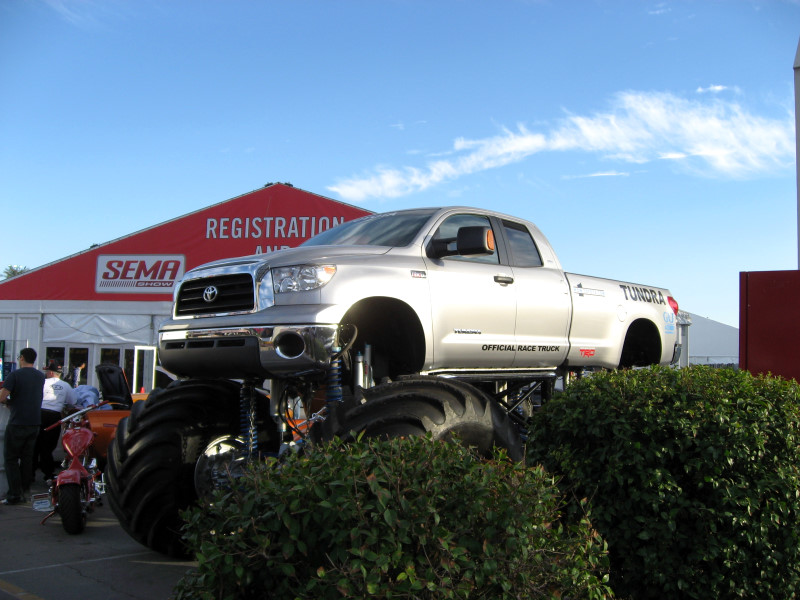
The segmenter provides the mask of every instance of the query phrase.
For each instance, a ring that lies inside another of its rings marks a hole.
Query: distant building
[[[683,354],[688,355],[688,361],[690,365],[707,365],[733,367],[738,367],[739,361],[739,329],[690,313],[691,325],[689,329],[688,342],[684,342]]]

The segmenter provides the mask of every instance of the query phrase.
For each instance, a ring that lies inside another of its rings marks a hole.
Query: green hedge
[[[608,543],[611,560],[611,586],[619,598],[751,598],[784,600],[797,597],[800,581],[800,447],[798,403],[799,385],[774,378],[754,377],[746,372],[694,367],[681,370],[661,369],[601,373],[579,380],[535,415],[528,444],[528,461],[545,465],[550,472],[563,476],[562,489],[576,498],[589,498],[593,524]]]
[[[608,564],[604,543],[584,518],[569,528],[559,523],[563,499],[552,478],[540,467],[529,468],[500,456],[496,461],[481,461],[460,445],[421,437],[386,441],[362,440],[346,446],[333,443],[282,463],[256,466],[237,482],[235,491],[217,493],[211,505],[186,511],[185,536],[198,561],[198,568],[177,584],[176,598],[275,598],[412,598],[419,599],[606,598],[611,592],[602,581]]]

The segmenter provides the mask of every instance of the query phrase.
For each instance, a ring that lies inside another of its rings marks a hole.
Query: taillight
[[[677,301],[672,297],[668,296],[667,300],[669,305],[672,309],[675,315],[677,316],[679,310],[679,306]]]

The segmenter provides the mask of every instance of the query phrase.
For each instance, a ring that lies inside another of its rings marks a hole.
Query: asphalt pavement
[[[148,549],[132,539],[121,529],[107,502],[89,514],[86,528],[81,534],[71,535],[64,532],[59,515],[52,516],[44,525],[40,523],[47,513],[34,511],[29,503],[12,506],[0,505],[0,600],[125,600],[129,599],[168,600],[174,587],[184,574],[194,566],[194,562],[171,559]],[[40,475],[32,488],[32,494],[46,491]]]

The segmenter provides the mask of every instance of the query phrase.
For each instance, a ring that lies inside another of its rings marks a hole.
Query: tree
[[[8,265],[3,272],[3,278],[8,279],[24,273],[28,271],[28,267],[16,265]]]

